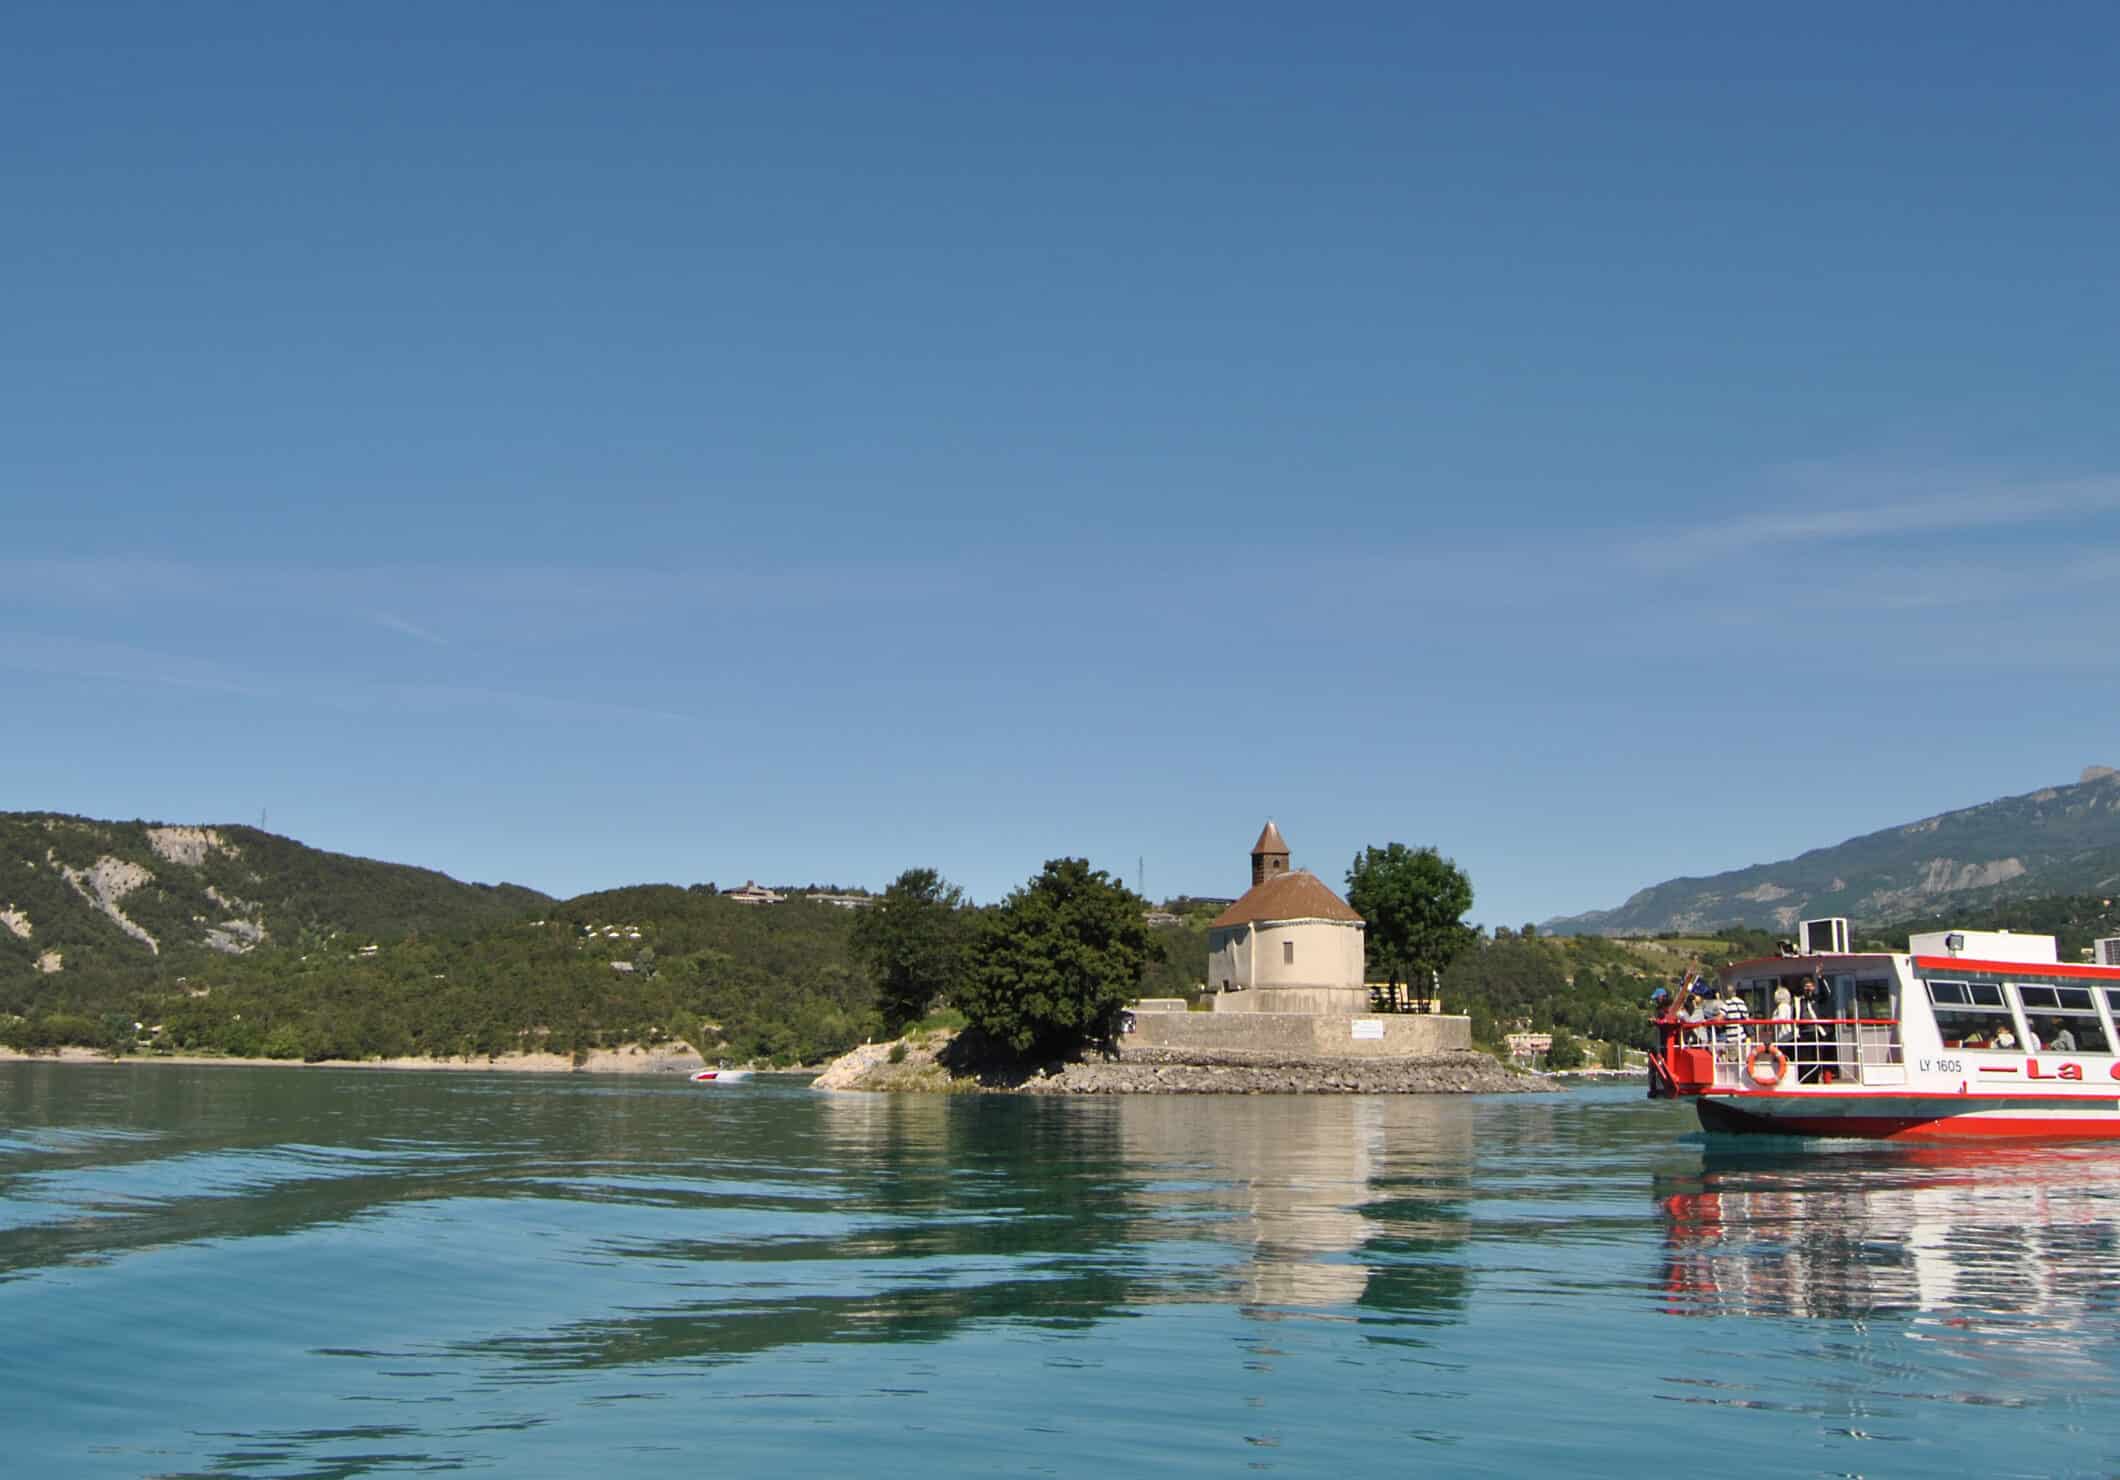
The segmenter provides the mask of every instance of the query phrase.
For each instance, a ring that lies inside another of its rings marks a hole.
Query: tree
[[[1348,902],[1366,919],[1370,961],[1392,985],[1413,984],[1416,997],[1425,996],[1432,972],[1441,973],[1477,936],[1477,930],[1462,921],[1474,902],[1471,884],[1464,873],[1432,847],[1410,849],[1396,841],[1383,848],[1367,847],[1356,857],[1347,874]]]
[[[1585,1061],[1586,1054],[1582,1043],[1564,1028],[1556,1027],[1552,1033],[1550,1046],[1545,1056],[1546,1065],[1549,1070],[1560,1071],[1579,1069]]]
[[[1091,1039],[1110,1036],[1121,1007],[1138,995],[1141,980],[1162,949],[1143,921],[1145,901],[1082,859],[1056,859],[980,921],[976,957],[956,1001],[972,1026],[1020,1057],[1059,1057],[1073,1054]]]
[[[887,1029],[895,1031],[925,1015],[932,1004],[956,989],[966,969],[971,934],[962,891],[931,868],[911,868],[902,873],[871,906],[857,914],[850,937],[851,950],[869,969]]]

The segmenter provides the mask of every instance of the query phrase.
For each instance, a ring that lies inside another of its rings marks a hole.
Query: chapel
[[[1357,1014],[1369,1011],[1369,993],[1365,983],[1365,920],[1310,871],[1290,869],[1290,851],[1275,823],[1269,820],[1251,851],[1251,888],[1209,924],[1209,981],[1216,1011]]]

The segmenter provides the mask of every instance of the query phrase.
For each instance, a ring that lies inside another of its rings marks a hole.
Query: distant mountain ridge
[[[284,946],[346,934],[385,941],[413,933],[476,929],[517,918],[550,902],[549,897],[521,886],[468,884],[431,870],[325,852],[255,828],[100,821],[56,813],[0,813],[0,976],[26,969],[48,975],[92,965],[112,966],[242,953],[269,943]]]
[[[2120,893],[2120,771],[2093,765],[2072,785],[2053,787],[1941,814],[1771,863],[1700,878],[1676,878],[1639,891],[1617,908],[1555,918],[1541,927],[1556,933],[1644,934],[1744,926],[1787,932],[1801,919],[1843,915],[1858,922],[1881,923],[1932,914],[1946,907],[1982,907],[2011,897]]]

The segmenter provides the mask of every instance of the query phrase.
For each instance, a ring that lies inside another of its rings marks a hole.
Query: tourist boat
[[[1913,935],[1905,953],[1850,952],[1844,920],[1804,921],[1799,953],[1735,963],[1719,971],[1722,996],[1743,998],[1750,1016],[1686,1028],[1668,1025],[1651,1065],[1651,1097],[1690,1099],[1705,1131],[1901,1139],[1965,1137],[2120,1137],[2120,941],[2099,941],[2101,965],[2062,964],[2051,935],[1956,931]],[[1798,995],[1806,978],[1815,984],[1816,1020],[1793,1023],[1771,1017],[1777,984]]]
[[[690,1079],[692,1083],[722,1083],[739,1082],[749,1078],[752,1071],[745,1069],[706,1068],[691,1074]]]

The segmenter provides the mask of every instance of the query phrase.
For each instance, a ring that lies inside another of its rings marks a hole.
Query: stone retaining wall
[[[1134,1032],[1122,1038],[1122,1052],[1140,1048],[1285,1055],[1303,1058],[1411,1058],[1470,1050],[1469,1017],[1419,1014],[1353,1015],[1285,1013],[1196,1013],[1136,1012]]]

